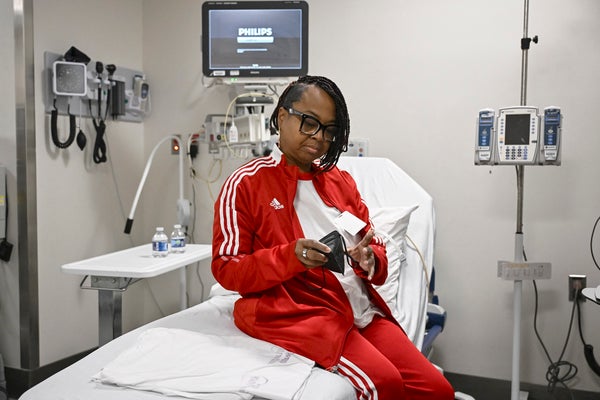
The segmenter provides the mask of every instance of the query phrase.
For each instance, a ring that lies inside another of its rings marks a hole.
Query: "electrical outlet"
[[[209,142],[209,154],[219,154],[220,151],[218,142],[213,140]]]
[[[581,290],[586,287],[586,275],[570,274],[568,278],[568,285],[569,293],[568,297],[569,301],[574,301],[578,293],[582,301],[585,301],[585,297],[580,294]]]

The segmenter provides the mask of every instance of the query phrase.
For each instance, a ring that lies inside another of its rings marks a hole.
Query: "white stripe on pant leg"
[[[361,369],[349,360],[343,357],[340,360],[340,368],[343,372],[344,376],[355,378],[354,380],[358,380],[359,384],[359,387],[357,387],[363,394],[360,399],[371,400],[378,400],[378,395],[377,390],[374,384],[368,375],[364,373]]]
[[[356,396],[358,400],[374,400],[371,392],[366,385],[366,384],[360,375],[358,375],[353,371],[348,368],[344,365],[340,364],[339,367],[338,372],[341,372],[341,375],[348,379],[355,388],[360,396]]]

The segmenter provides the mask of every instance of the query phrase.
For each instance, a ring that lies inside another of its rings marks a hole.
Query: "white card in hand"
[[[337,217],[335,221],[335,225],[340,228],[352,235],[356,235],[360,230],[366,226],[366,223],[348,211],[345,211]]]

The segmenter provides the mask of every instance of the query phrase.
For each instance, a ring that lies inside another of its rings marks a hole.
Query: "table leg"
[[[122,292],[113,290],[103,290],[98,290],[99,312],[99,345],[101,346],[122,334]]]
[[[180,282],[180,310],[182,310],[186,309],[188,305],[187,298],[187,273],[186,275],[187,267],[185,266],[181,268],[180,268],[179,272]]]

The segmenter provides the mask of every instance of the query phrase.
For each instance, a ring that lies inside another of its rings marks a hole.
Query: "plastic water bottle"
[[[185,252],[185,244],[186,246],[185,234],[180,224],[175,224],[171,236],[171,252],[176,253],[181,253]]]
[[[163,257],[167,256],[169,252],[168,245],[168,238],[165,232],[163,227],[157,227],[154,235],[152,239],[152,253],[153,257]]]

